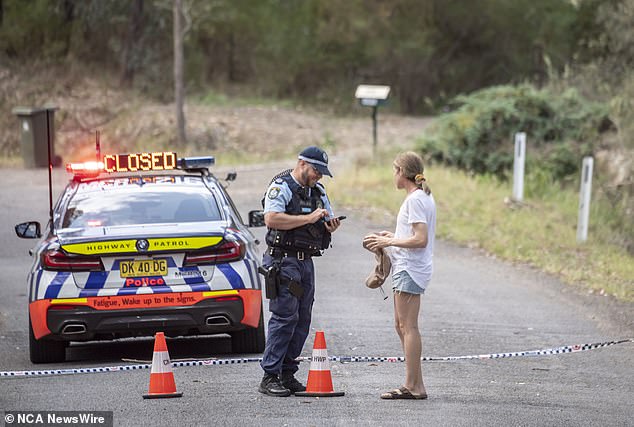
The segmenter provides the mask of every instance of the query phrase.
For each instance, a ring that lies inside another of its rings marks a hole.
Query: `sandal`
[[[407,399],[422,400],[428,397],[426,393],[420,395],[411,393],[408,389],[403,386],[403,387],[389,391],[380,395],[381,399],[393,400],[396,399]]]

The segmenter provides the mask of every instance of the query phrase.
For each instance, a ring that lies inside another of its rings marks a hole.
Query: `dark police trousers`
[[[283,278],[295,280],[300,283],[304,293],[300,299],[290,293],[287,285],[280,285],[278,289],[278,296],[268,302],[271,315],[268,326],[268,335],[261,365],[264,371],[271,374],[292,373],[297,372],[299,362],[294,360],[300,355],[309,332],[314,298],[314,265],[311,257],[307,257],[303,260],[299,260],[295,257],[286,257],[281,260],[281,274]],[[270,266],[274,260],[266,253],[262,262],[266,266]]]

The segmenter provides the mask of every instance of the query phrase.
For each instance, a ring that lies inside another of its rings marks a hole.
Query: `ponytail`
[[[424,191],[427,195],[431,194],[431,190],[429,186],[426,181],[426,179],[422,173],[418,173],[414,178],[414,181],[417,186]]]

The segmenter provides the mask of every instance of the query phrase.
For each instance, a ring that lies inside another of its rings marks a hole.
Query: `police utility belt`
[[[290,257],[296,258],[301,261],[302,260],[309,259],[315,253],[296,250],[280,248],[269,247],[266,253],[276,260],[283,258]]]

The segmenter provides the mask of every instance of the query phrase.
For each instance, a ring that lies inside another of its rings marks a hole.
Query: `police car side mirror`
[[[249,227],[258,227],[265,226],[264,215],[263,211],[261,210],[254,210],[249,212]]]
[[[228,182],[235,181],[237,177],[237,172],[232,172],[228,173],[225,179],[225,181],[230,181]]]
[[[15,231],[18,237],[23,238],[33,239],[41,237],[41,227],[39,222],[35,221],[30,221],[28,222],[20,223],[15,226]]]

